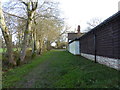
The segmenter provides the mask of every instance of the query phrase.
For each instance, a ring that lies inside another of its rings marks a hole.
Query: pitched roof
[[[92,29],[81,37],[79,38],[82,38],[89,34],[89,33],[94,32],[98,29],[96,28],[98,28],[104,25],[109,22],[110,22],[116,18],[120,17],[120,11],[118,11],[118,12],[114,14],[105,20],[97,26]]]
[[[78,33],[68,33],[68,40],[72,40],[76,38]]]
[[[73,40],[77,38],[79,38],[85,34],[83,33],[68,33],[68,40]]]

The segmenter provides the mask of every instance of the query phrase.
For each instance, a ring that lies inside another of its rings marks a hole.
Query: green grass
[[[52,64],[56,69],[58,72],[60,76],[60,79],[58,80],[54,83],[54,87],[64,87],[75,88],[73,87],[80,88],[99,88],[97,87],[101,88],[114,87],[118,88],[119,87],[118,84],[119,80],[118,75],[120,75],[120,73],[118,71],[100,64],[96,63],[85,58],[80,56],[75,56],[69,53],[63,52],[57,52],[59,53],[55,53],[53,54],[57,57],[55,58],[60,57],[56,60],[54,59],[52,62]]]
[[[17,81],[19,81],[28,73],[35,67],[45,60],[47,58],[47,55],[46,54],[48,54],[48,53],[47,53],[42,56],[41,57],[39,56],[34,58],[34,60],[33,60],[27,64],[25,64],[19,67],[17,67],[8,71],[8,72],[3,73],[3,82],[2,87],[4,88],[8,87],[6,88],[13,87]],[[46,57],[43,56],[45,55],[46,56]]]
[[[118,86],[119,80],[118,75],[120,75],[120,72],[119,72],[116,70],[108,67],[104,65],[99,64],[80,56],[75,56],[65,51],[59,51],[56,50],[48,52],[40,57],[35,58],[31,63],[24,65],[15,69],[13,69],[8,72],[4,74],[3,83],[3,87],[11,87],[15,85],[17,81],[23,80],[22,79],[23,77],[27,75],[28,72],[34,72],[31,70],[36,67],[38,68],[38,70],[34,71],[35,74],[36,72],[37,82],[36,80],[33,86],[35,88],[42,88],[46,87],[59,88],[120,88],[119,84]],[[39,71],[38,65],[43,64],[40,62],[45,61],[45,60],[50,62],[48,66],[46,66],[48,67],[43,69],[42,73],[37,73],[41,71]],[[25,82],[26,81],[24,77],[23,87]],[[28,80],[31,79],[30,77]]]
[[[3,48],[0,48],[0,53],[3,53]],[[5,51],[6,51],[6,50],[5,49]]]
[[[0,53],[2,53],[6,52],[7,49],[5,48],[6,49],[0,48]],[[15,51],[18,49],[14,48],[12,49]]]
[[[0,48],[0,53],[2,53],[6,52],[7,48],[2,49],[4,48]],[[14,51],[18,50],[16,49],[18,48],[13,48]],[[30,50],[31,50],[31,48],[27,48]],[[17,49],[20,51],[20,48]]]
[[[2,60],[2,54],[0,54],[0,60]]]

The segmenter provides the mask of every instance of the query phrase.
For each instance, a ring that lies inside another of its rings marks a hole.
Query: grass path
[[[50,70],[48,69],[49,67],[48,66],[50,62],[48,61],[44,61],[42,64],[35,68],[29,73],[24,77],[24,79],[16,84],[16,87],[22,87],[29,88],[33,88],[37,85],[35,85],[36,83],[36,81],[40,80],[41,82],[39,83],[45,83],[45,81],[46,81],[44,77],[46,72]]]
[[[8,72],[4,75],[6,75],[6,78],[3,79],[5,85],[4,86],[4,87],[8,87],[27,88],[46,88],[44,87],[51,88],[91,88],[108,88],[106,87],[120,88],[118,84],[119,81],[118,74],[120,74],[118,71],[100,64],[96,63],[93,62],[80,56],[75,56],[65,51],[55,51],[55,50],[47,53],[40,57],[35,61],[35,60],[32,62],[35,64],[31,67],[33,68],[27,66],[26,71],[27,71],[26,74],[22,73],[21,73],[22,75],[21,76],[19,75],[22,70],[21,68],[24,67],[24,69],[25,71],[25,66],[22,66],[20,69],[16,67],[16,71],[14,70],[12,70],[16,73],[11,73],[11,71]],[[19,79],[12,79],[14,78],[18,78],[19,76]],[[9,83],[14,83],[13,85]],[[20,73],[16,72],[19,70],[19,72]],[[11,79],[10,75],[11,77],[13,75],[13,76]],[[36,63],[33,62],[38,62]],[[15,75],[12,74],[17,74]],[[30,70],[27,70],[28,69]]]

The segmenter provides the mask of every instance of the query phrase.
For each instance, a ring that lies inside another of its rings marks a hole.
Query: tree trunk
[[[38,53],[40,56],[41,52],[41,40],[39,40],[39,49]]]
[[[29,11],[28,9],[28,18],[26,28],[24,34],[24,39],[22,44],[22,48],[20,58],[21,62],[23,62],[25,58],[26,54],[27,44],[29,37],[29,31],[31,31],[32,21],[32,19],[34,15],[35,11]]]
[[[23,62],[25,58],[26,54],[27,44],[27,42],[29,38],[29,32],[31,31],[32,23],[35,12],[37,8],[38,2],[38,0],[35,1],[37,2],[32,2],[32,0],[30,0],[30,1],[26,3],[27,2],[22,2],[26,5],[27,9],[27,15],[28,17],[26,27],[24,34],[24,39],[22,44],[22,48],[20,58],[21,62]]]
[[[24,33],[24,37],[21,50],[21,55],[20,56],[21,62],[24,61],[25,55],[26,57],[26,52],[28,40],[29,39],[28,34],[29,36],[29,31],[31,30],[31,26],[32,22],[30,19],[28,19],[25,32]],[[29,17],[28,16],[28,18],[29,18]]]
[[[34,54],[36,50],[36,32],[35,31],[37,30],[34,30],[32,34],[32,54]]]
[[[3,37],[4,37],[7,48],[8,58],[10,64],[15,65],[16,65],[16,63],[13,59],[13,52],[12,48],[13,50],[12,45],[12,41],[8,31],[8,29],[6,25],[3,13],[1,3],[0,1],[0,26],[2,31]]]
[[[50,41],[47,41],[46,45],[47,43],[47,49],[48,51],[51,50],[51,46]]]

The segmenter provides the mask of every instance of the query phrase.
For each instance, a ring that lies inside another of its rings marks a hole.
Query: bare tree
[[[38,0],[35,1],[37,2],[33,2],[30,0],[31,1],[27,2],[22,1],[22,3],[26,6],[27,10],[27,18],[28,16],[27,21],[26,28],[24,32],[24,38],[22,46],[21,55],[20,56],[21,62],[23,62],[26,55],[27,41],[29,39],[28,35],[29,37],[29,31],[31,31],[32,24],[34,15],[35,15],[35,12],[37,8],[38,4]]]
[[[20,57],[20,61],[23,62],[25,58],[26,54],[26,50],[29,46],[31,48],[32,46],[32,53],[34,53],[37,46],[37,49],[42,50],[40,51],[41,53],[43,49],[47,47],[46,45],[48,41],[49,47],[52,42],[53,42],[59,37],[65,33],[67,31],[60,31],[62,30],[63,22],[61,18],[59,16],[59,11],[57,7],[58,6],[57,3],[45,0],[42,0],[42,1],[38,3],[38,0],[33,0],[37,2],[32,2],[32,0],[27,0],[27,2],[24,1],[26,0],[16,0],[16,2],[9,2],[8,6],[4,6],[8,8],[4,10],[4,13],[13,18],[17,18],[17,20],[15,21],[13,20],[14,23],[18,25],[16,26],[14,26],[14,33],[16,36],[18,46],[21,48]]]
[[[13,58],[13,53],[12,44],[12,40],[9,34],[9,31],[7,26],[6,25],[3,13],[1,4],[1,0],[0,2],[0,27],[2,31],[3,36],[7,47],[8,57],[9,63],[14,64],[12,65],[16,65],[16,63]]]
[[[90,19],[87,23],[88,26],[86,30],[84,31],[86,32],[90,31],[90,30],[98,25],[102,22],[102,19],[100,18],[95,17],[95,18]]]

